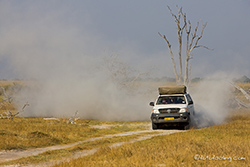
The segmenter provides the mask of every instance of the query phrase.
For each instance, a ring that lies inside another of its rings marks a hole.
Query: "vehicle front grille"
[[[159,109],[159,112],[162,113],[178,113],[180,109],[181,108],[165,108],[163,109]]]

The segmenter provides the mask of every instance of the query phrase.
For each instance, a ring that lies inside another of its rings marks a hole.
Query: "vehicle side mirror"
[[[154,106],[154,102],[150,102],[149,104],[150,106]]]
[[[193,104],[193,101],[191,101],[187,104]]]

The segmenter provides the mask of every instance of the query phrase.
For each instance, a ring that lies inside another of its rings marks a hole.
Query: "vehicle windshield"
[[[158,98],[157,104],[186,104],[186,102],[184,96],[162,96]]]

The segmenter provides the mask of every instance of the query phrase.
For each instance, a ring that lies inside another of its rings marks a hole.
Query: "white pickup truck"
[[[153,108],[151,116],[152,124],[152,128],[153,130],[158,129],[163,126],[176,126],[180,127],[185,130],[190,128],[191,118],[194,114],[194,107],[193,102],[191,97],[186,91],[186,86],[173,86],[171,87],[159,87],[159,95],[155,102],[150,102],[150,106],[153,106]]]

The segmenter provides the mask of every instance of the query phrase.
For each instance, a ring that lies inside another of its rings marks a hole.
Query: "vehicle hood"
[[[187,104],[166,104],[168,105],[164,104],[166,105],[156,105],[152,108],[157,109],[170,108],[186,108],[187,106]]]

